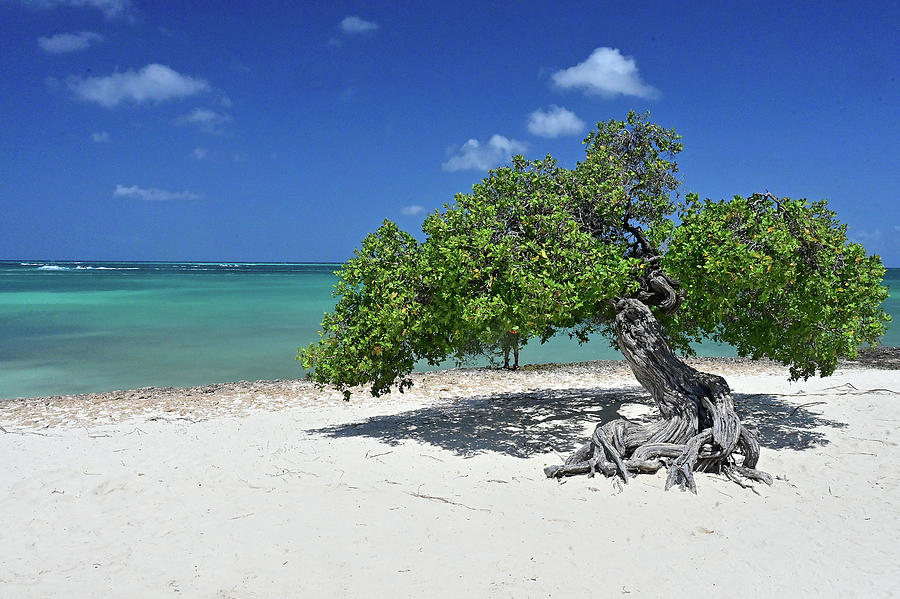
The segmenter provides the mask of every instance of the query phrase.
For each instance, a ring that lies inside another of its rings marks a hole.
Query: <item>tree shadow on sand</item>
[[[625,404],[641,404],[652,412],[635,420],[641,421],[656,414],[653,400],[640,386],[619,389],[558,389],[447,398],[440,404],[392,415],[374,416],[362,421],[309,430],[332,438],[369,437],[394,446],[405,440],[414,440],[433,445],[465,457],[487,452],[497,452],[516,457],[526,457],[551,451],[566,454],[585,442],[596,424],[622,417],[618,410]],[[763,394],[733,394],[741,421],[758,432],[760,445],[772,449],[789,448],[799,450],[827,444],[826,434],[819,429],[823,427],[840,428],[847,424],[827,419],[805,408],[790,404],[778,396]]]

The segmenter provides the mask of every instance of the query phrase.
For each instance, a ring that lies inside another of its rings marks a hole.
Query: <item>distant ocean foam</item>
[[[63,263],[20,262],[18,266],[33,267],[34,270],[49,271],[105,270],[142,270],[169,271],[173,270],[180,271],[217,271],[225,269],[241,269],[262,266],[258,264],[232,263],[147,263],[140,266],[106,265],[88,265],[77,263]]]
[[[64,266],[56,264],[43,264],[19,263],[24,266],[37,266],[36,270],[51,271],[93,270],[139,270],[139,267],[120,267],[98,266],[85,266],[81,265],[69,266]]]
[[[27,270],[52,271],[91,271],[98,270],[121,271],[189,272],[273,272],[293,272],[299,269],[310,269],[330,273],[339,265],[326,263],[254,263],[232,262],[190,262],[186,263],[170,262],[66,262],[45,261],[47,262],[6,262],[7,266],[14,264]],[[0,261],[0,267],[4,262]]]

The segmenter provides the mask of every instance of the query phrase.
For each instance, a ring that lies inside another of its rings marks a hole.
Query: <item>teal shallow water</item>
[[[333,307],[334,264],[234,264],[208,263],[30,262],[0,262],[0,398],[95,392],[149,386],[187,386],[230,381],[302,377],[303,373],[294,358],[297,348],[315,340],[323,313]],[[564,336],[543,344],[533,343],[522,350],[521,363],[571,362],[622,357],[601,338],[582,346]],[[891,269],[884,282],[893,289],[884,309],[900,320],[900,269]],[[698,349],[702,355],[735,355],[731,347],[705,344]],[[900,325],[894,325],[882,342],[900,347]]]

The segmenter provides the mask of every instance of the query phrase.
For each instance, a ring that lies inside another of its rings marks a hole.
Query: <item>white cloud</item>
[[[196,160],[205,160],[208,156],[208,151],[206,148],[198,147],[191,152],[190,157]]]
[[[340,28],[344,33],[352,35],[368,33],[376,30],[380,27],[377,23],[365,20],[357,16],[348,16],[341,21]]]
[[[857,231],[852,229],[849,231],[848,236],[850,240],[861,244],[865,246],[880,246],[884,240],[884,232],[879,228],[873,229],[865,229]],[[870,247],[866,249],[873,249]]]
[[[133,6],[131,0],[20,0],[20,2],[30,7],[40,9],[48,9],[60,6],[81,7],[87,7],[99,9],[107,19],[122,18],[128,18],[132,16]]]
[[[516,154],[524,152],[528,147],[525,143],[496,134],[484,145],[476,139],[470,139],[461,146],[442,166],[443,170],[451,172],[461,170],[477,170],[486,171],[497,166]]]
[[[189,114],[181,116],[175,122],[179,125],[195,125],[205,132],[220,134],[223,132],[221,126],[234,120],[230,115],[217,112],[207,108],[198,108]]]
[[[243,74],[247,74],[251,72],[251,68],[244,63],[236,59],[232,59],[229,66],[234,71]]]
[[[425,208],[419,205],[409,205],[401,208],[400,212],[404,215],[409,216],[414,216],[422,214],[426,212]]]
[[[105,143],[110,142],[111,138],[109,133],[105,131],[101,131],[97,132],[92,132],[91,136],[92,141],[99,143]]]
[[[117,197],[134,199],[144,201],[161,201],[184,200],[195,200],[201,198],[198,194],[186,191],[176,192],[153,188],[146,189],[135,186],[128,187],[117,184],[113,196]]]
[[[79,99],[96,103],[111,109],[127,99],[134,102],[157,101],[189,96],[211,89],[205,80],[180,74],[167,66],[159,64],[150,64],[138,71],[129,70],[104,77],[96,77],[86,78],[72,77],[68,79],[68,86]]]
[[[634,96],[645,98],[654,98],[660,95],[658,90],[642,81],[635,60],[631,57],[623,56],[617,48],[602,47],[594,50],[586,60],[572,67],[558,71],[552,75],[553,82],[559,87],[566,89],[581,89],[587,93],[600,95],[609,98],[619,95]]]
[[[76,33],[62,33],[47,37],[39,37],[37,40],[39,46],[46,52],[55,54],[79,51],[87,49],[91,45],[103,41],[103,36],[94,32],[84,31]]]
[[[546,111],[536,110],[529,115],[527,127],[530,133],[543,137],[554,138],[565,135],[576,135],[584,131],[585,123],[572,112],[560,106],[553,105]]]

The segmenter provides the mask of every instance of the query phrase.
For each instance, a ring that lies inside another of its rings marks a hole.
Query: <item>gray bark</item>
[[[654,473],[664,467],[668,468],[667,489],[675,485],[696,492],[694,471],[719,472],[735,480],[739,477],[771,484],[771,476],[755,469],[759,456],[759,443],[741,423],[734,408],[730,388],[722,377],[698,371],[688,365],[675,354],[665,337],[661,326],[647,305],[639,299],[627,298],[616,301],[616,332],[618,344],[639,383],[650,393],[659,409],[661,418],[648,426],[621,419],[597,426],[590,440],[570,457],[564,464],[545,468],[545,475],[556,478],[580,474],[592,476],[597,472],[610,476],[620,475],[626,483],[629,477],[638,473]],[[666,305],[666,294],[660,289],[660,304]]]

